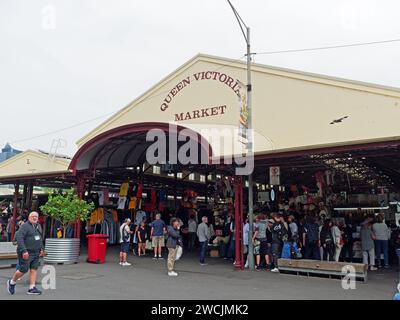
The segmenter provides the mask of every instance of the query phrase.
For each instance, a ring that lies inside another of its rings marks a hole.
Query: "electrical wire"
[[[17,144],[23,142],[28,141],[47,136],[51,135],[71,129],[80,126],[100,119],[113,114],[116,114],[120,109],[106,114],[104,114],[95,118],[89,119],[79,123],[66,127],[60,129],[34,136],[21,139],[9,142],[11,144]],[[213,70],[211,70],[211,72],[215,72],[230,66],[238,62],[243,59],[246,55],[242,55],[240,58],[236,59],[225,65],[223,65]],[[171,91],[170,90],[167,90],[154,94],[140,101],[141,103],[156,97],[167,93]]]
[[[400,41],[400,38],[396,39],[393,39],[378,41],[369,42],[357,43],[338,45],[321,47],[305,48],[297,49],[281,50],[277,51],[257,52],[256,52],[252,54],[261,55],[269,55],[273,54],[290,53],[297,52],[312,51],[323,50],[334,49],[352,47],[363,46],[380,44],[398,42]]]

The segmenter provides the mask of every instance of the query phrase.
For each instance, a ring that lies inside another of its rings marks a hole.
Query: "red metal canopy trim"
[[[102,133],[97,136],[84,144],[77,152],[74,156],[68,168],[73,171],[74,175],[78,171],[76,169],[79,159],[86,153],[97,145],[109,139],[131,133],[139,132],[148,131],[152,129],[159,129],[167,133],[170,131],[170,124],[166,123],[152,122],[146,122],[140,123],[126,125],[118,127]],[[186,129],[193,133],[197,138],[203,148],[208,151],[208,162],[211,163],[211,158],[213,154],[212,149],[208,142],[198,133],[186,127],[178,125],[173,125],[172,128],[176,128],[176,132],[169,132],[179,134],[179,132]]]

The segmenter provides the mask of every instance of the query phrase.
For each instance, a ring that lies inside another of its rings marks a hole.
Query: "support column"
[[[32,210],[32,205],[33,193],[34,181],[30,181],[27,187],[27,193],[25,206],[29,212]]]
[[[76,188],[77,194],[80,199],[83,199],[85,190],[85,186],[86,182],[84,175],[80,173],[78,173],[77,176],[77,181]],[[74,233],[76,238],[80,239],[81,227],[81,221],[82,220],[78,219],[75,225],[75,231]]]
[[[22,196],[22,202],[21,209],[25,209],[25,208],[29,210],[26,206],[28,197],[28,184],[25,182],[24,181]]]
[[[243,253],[244,246],[243,241],[243,202],[242,179],[239,177],[235,177],[234,183],[235,197],[234,205],[235,207],[235,270],[244,270]]]
[[[11,239],[14,239],[15,230],[17,214],[17,204],[19,193],[19,183],[18,183],[14,185],[15,189],[14,192],[13,207],[13,211],[12,224],[11,235]]]

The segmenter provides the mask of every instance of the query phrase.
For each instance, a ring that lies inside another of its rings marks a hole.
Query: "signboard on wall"
[[[280,167],[278,166],[273,166],[275,167],[270,167],[270,173],[269,171],[270,177],[270,185],[274,185],[272,186],[278,185],[279,187],[280,183]]]
[[[264,203],[269,201],[270,200],[269,195],[270,197],[269,192],[258,192],[258,202],[260,203]]]
[[[244,84],[239,81],[238,80],[239,85],[239,89],[237,94],[238,98],[239,119],[238,128],[238,141],[244,144],[247,145],[248,141],[248,120],[249,112],[248,114],[247,95],[247,88]]]

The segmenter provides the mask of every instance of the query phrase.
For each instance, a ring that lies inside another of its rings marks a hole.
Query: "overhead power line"
[[[363,46],[381,44],[387,43],[400,42],[400,38],[396,39],[392,39],[379,41],[369,42],[357,43],[338,45],[331,46],[317,47],[310,48],[292,49],[286,50],[272,51],[260,52],[256,52],[253,54],[262,55],[266,55],[277,54],[286,53],[299,52],[312,51],[323,50],[334,49],[352,47]]]

